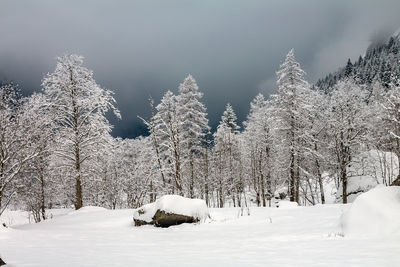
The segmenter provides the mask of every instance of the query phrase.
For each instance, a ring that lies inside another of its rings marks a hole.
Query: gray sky
[[[115,126],[113,134],[125,137],[133,137],[140,133],[142,127],[136,116],[148,117],[150,112],[147,99],[151,95],[157,102],[167,89],[177,92],[177,87],[189,73],[195,77],[202,92],[212,127],[217,124],[227,102],[232,104],[241,122],[249,111],[249,103],[259,91],[267,95],[275,90],[275,73],[287,52],[294,47],[297,59],[308,74],[308,80],[312,82],[346,63],[347,58],[355,59],[364,52],[373,39],[387,36],[400,28],[400,1],[396,0],[261,0],[257,1],[213,0],[157,0],[126,1],[112,0],[0,0],[0,79],[14,81],[20,85],[26,94],[39,90],[43,75],[55,69],[55,57],[67,53],[76,53],[85,56],[85,66],[94,70],[96,81],[104,87],[113,90],[122,116],[122,120],[110,119]]]

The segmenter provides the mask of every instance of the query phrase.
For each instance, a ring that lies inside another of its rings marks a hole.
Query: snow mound
[[[138,209],[134,210],[133,218],[148,222],[151,222],[153,217],[158,210],[181,215],[190,216],[203,222],[209,215],[208,207],[205,201],[200,199],[191,199],[176,195],[165,195],[154,202],[149,204],[147,204]]]
[[[375,235],[387,235],[400,234],[400,187],[395,186],[389,187],[379,186],[371,190],[358,196],[348,211],[341,216],[341,225],[345,236],[374,234]]]

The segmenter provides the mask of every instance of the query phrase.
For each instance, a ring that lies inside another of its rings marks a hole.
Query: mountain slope
[[[345,67],[341,68],[337,71],[329,74],[316,82],[315,87],[325,92],[329,92],[334,85],[339,81],[347,78],[351,78],[355,79],[357,83],[367,85],[367,88],[376,81],[381,83],[383,86],[388,87],[391,80],[391,75],[400,75],[400,34],[392,36],[386,44],[368,48],[368,49],[364,57],[360,56],[356,62],[353,62],[349,59]]]

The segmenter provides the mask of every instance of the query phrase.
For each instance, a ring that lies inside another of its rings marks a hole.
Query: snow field
[[[341,237],[340,218],[343,212],[347,211],[351,205],[319,205],[311,207],[297,207],[282,200],[280,208],[250,208],[250,216],[240,216],[240,208],[210,209],[211,218],[204,223],[194,225],[185,224],[168,228],[156,228],[152,226],[134,227],[132,219],[133,210],[108,210],[87,208],[84,212],[77,211],[37,224],[22,225],[0,231],[0,253],[4,260],[13,266],[21,267],[28,266],[141,266],[294,266],[400,266],[400,237],[395,235],[382,237],[370,236]]]

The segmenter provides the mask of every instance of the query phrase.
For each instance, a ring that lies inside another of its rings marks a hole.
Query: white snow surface
[[[4,223],[8,226],[12,227],[25,224],[34,223],[34,220],[32,216],[29,212],[18,210],[14,210],[6,209],[2,215],[0,217],[0,226]],[[54,209],[48,210],[45,215],[49,218],[54,218],[60,216],[65,215],[72,211],[72,209],[65,209],[59,208],[61,209]]]
[[[184,224],[167,228],[158,228],[151,226],[134,227],[132,219],[133,209],[113,210],[93,210],[85,212],[73,212],[36,224],[29,224],[0,229],[0,255],[10,265],[15,267],[94,266],[98,267],[147,266],[312,266],[400,266],[400,236],[367,236],[341,237],[340,218],[352,205],[335,204],[301,207],[281,201],[281,208],[260,208],[250,207],[250,216],[240,216],[240,208],[210,209],[211,219],[201,224]]]
[[[152,221],[152,219],[157,210],[165,211],[167,213],[173,213],[193,217],[200,220],[200,221],[204,221],[209,215],[208,207],[205,201],[201,199],[193,199],[187,198],[177,195],[165,195],[153,202],[154,203],[147,204],[138,209],[134,210],[133,216],[135,219],[139,219],[148,222]],[[140,214],[138,210],[144,211],[144,214]]]
[[[364,236],[368,235],[385,236],[397,236],[400,244],[400,187],[396,186],[387,187],[379,186],[371,190],[358,196],[348,211],[342,215],[341,222],[345,236]]]

